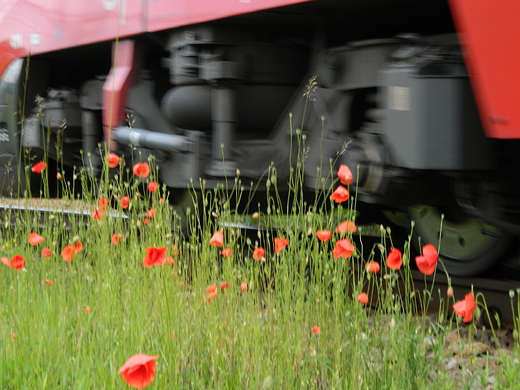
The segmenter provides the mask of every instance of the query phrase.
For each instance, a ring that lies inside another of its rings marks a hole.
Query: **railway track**
[[[32,228],[43,227],[49,220],[59,216],[63,217],[64,228],[69,229],[72,221],[87,221],[91,219],[93,212],[93,207],[86,202],[78,200],[50,199],[24,199],[26,198],[14,199],[0,198],[0,219],[3,223],[11,226],[15,226],[20,223],[31,221]],[[127,215],[111,211],[105,215],[115,218],[128,219]],[[22,214],[24,218],[17,218]]]
[[[450,311],[453,298],[448,297],[448,288],[451,287],[453,296],[456,300],[463,299],[464,295],[471,291],[480,296],[479,301],[484,304],[482,297],[484,297],[487,311],[481,309],[478,320],[479,324],[488,328],[492,325],[505,327],[511,326],[518,315],[520,288],[520,280],[505,280],[496,276],[463,278],[459,277],[448,277],[440,270],[433,276],[426,276],[418,271],[412,271],[415,290],[421,292],[426,288],[432,291],[429,311],[433,313],[441,309]],[[21,221],[29,221],[33,224],[32,228],[42,227],[54,216],[61,215],[65,228],[69,228],[73,219],[76,223],[80,220],[86,223],[92,216],[92,206],[85,202],[56,199],[10,199],[0,198],[0,221],[16,226]],[[233,224],[231,227],[243,229],[247,231],[246,235],[256,236],[258,232],[258,227]],[[520,266],[515,264],[515,268],[508,268],[509,276],[514,277],[519,274]],[[129,217],[127,215],[115,212],[110,212],[106,215],[125,220]],[[24,215],[22,219],[18,217],[22,211]]]
[[[425,289],[431,289],[434,284],[429,309],[431,313],[437,312],[441,307],[451,313],[451,305],[454,299],[447,296],[447,292],[450,285],[455,301],[461,300],[470,290],[476,295],[481,295],[479,302],[483,303],[482,296],[484,297],[487,311],[481,310],[477,320],[478,324],[487,328],[500,326],[505,327],[512,327],[514,318],[519,316],[518,299],[520,295],[520,262],[504,260],[504,264],[498,261],[497,266],[504,266],[504,270],[499,273],[491,273],[489,277],[450,277],[450,284],[447,277],[439,268],[434,276],[426,276],[417,270],[412,271],[415,290],[420,292]],[[376,227],[370,226],[358,226],[358,230],[362,232],[361,236],[375,242],[380,240],[378,233],[380,225]],[[258,235],[258,227],[233,224],[222,224],[228,227],[245,229],[247,236],[253,239]],[[505,279],[503,275],[507,275],[510,279]],[[514,307],[517,312],[512,312]]]
[[[432,300],[428,310],[436,312],[442,307],[446,310],[446,302],[452,303],[452,299],[448,295],[448,289],[451,285],[453,295],[456,301],[463,299],[469,291],[473,291],[475,296],[484,296],[485,302],[480,298],[476,299],[481,303],[485,303],[488,311],[480,310],[480,314],[477,319],[479,324],[488,328],[500,326],[508,327],[513,325],[514,318],[518,316],[518,299],[520,291],[520,281],[504,280],[480,277],[465,278],[455,277],[450,277],[450,283],[447,276],[441,272],[437,272],[434,280],[433,276],[426,276],[418,271],[412,271],[415,288],[420,291],[426,288],[431,289],[433,283]],[[452,304],[448,304],[449,308]]]

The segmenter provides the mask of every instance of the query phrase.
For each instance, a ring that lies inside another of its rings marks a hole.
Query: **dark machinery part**
[[[453,275],[468,276],[479,274],[494,265],[510,247],[511,236],[476,213],[468,214],[468,210],[460,205],[450,188],[464,177],[464,172],[474,172],[476,177],[495,168],[496,161],[492,142],[484,136],[458,46],[447,37],[442,37],[443,45],[429,44],[415,37],[392,53],[391,61],[379,71],[379,90],[377,115],[369,115],[373,122],[364,125],[354,136],[345,154],[340,157],[340,162],[357,168],[359,199],[369,203],[375,203],[407,211],[408,221],[414,221],[413,236],[417,250],[426,243],[432,243],[437,247],[448,272]],[[410,229],[410,222],[403,226]],[[476,191],[469,196],[478,196]]]

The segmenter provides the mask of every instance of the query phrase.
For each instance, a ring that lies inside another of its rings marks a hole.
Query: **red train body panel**
[[[79,1],[0,0],[0,195],[19,196],[33,186],[23,180],[19,184],[12,172],[27,167],[27,159],[49,158],[70,167],[82,167],[95,177],[101,171],[103,156],[110,150],[130,162],[153,156],[160,169],[160,181],[170,188],[172,202],[182,204],[187,186],[202,177],[211,189],[236,172],[262,188],[269,165],[276,166],[281,191],[289,176],[296,143],[291,142],[292,131],[302,125],[306,140],[305,185],[310,192],[331,184],[338,165],[347,163],[356,174],[358,200],[407,230],[414,219],[414,238],[439,245],[439,226],[443,222],[441,256],[452,275],[472,275],[487,270],[505,253],[512,253],[520,235],[520,116],[517,95],[520,85],[520,53],[518,45],[520,6],[507,0],[109,0]],[[59,151],[57,139],[67,146]]]
[[[518,92],[520,91],[520,79],[518,71],[520,67],[520,45],[518,39],[520,31],[518,20],[520,13],[520,3],[514,1],[470,0],[451,0],[450,2],[458,32],[462,35],[462,45],[467,57],[467,61],[472,78],[473,87],[480,107],[482,121],[489,136],[494,138],[511,139],[520,138],[520,116]]]
[[[10,47],[9,51],[21,58],[29,53],[33,55],[79,46],[120,38],[214,20],[276,7],[280,7],[312,0],[264,0],[260,1],[240,0],[221,0],[217,1],[195,0],[178,0],[174,1],[156,0],[100,0],[85,2],[75,2],[60,0],[34,2],[29,0],[1,0],[0,7],[4,10],[0,15],[0,45],[5,48]],[[0,69],[4,68],[9,60],[3,59],[4,53],[0,59]]]

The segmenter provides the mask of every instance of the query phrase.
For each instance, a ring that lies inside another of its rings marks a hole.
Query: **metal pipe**
[[[148,130],[124,127],[117,127],[113,132],[113,138],[118,142],[127,145],[133,145],[133,146],[172,152],[190,152],[192,143],[187,137],[176,135],[153,132]]]

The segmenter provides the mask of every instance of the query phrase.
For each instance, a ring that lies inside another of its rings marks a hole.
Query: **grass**
[[[25,211],[7,210],[2,217],[1,257],[23,256],[27,265],[21,270],[0,266],[0,289],[4,292],[0,310],[0,389],[114,389],[127,387],[117,371],[129,357],[139,353],[158,356],[156,377],[149,389],[421,389],[486,388],[490,375],[494,377],[493,389],[514,389],[518,372],[519,352],[488,354],[470,351],[478,328],[474,320],[467,325],[447,309],[432,317],[426,310],[436,287],[432,284],[426,292],[417,291],[412,282],[409,243],[403,249],[403,266],[399,271],[387,268],[384,261],[392,244],[389,228],[381,227],[370,244],[357,233],[335,233],[338,222],[356,219],[355,198],[338,205],[329,199],[332,187],[318,192],[314,203],[308,205],[302,194],[303,173],[298,164],[291,177],[289,203],[277,191],[275,170],[268,172],[266,203],[244,216],[235,205],[245,194],[238,176],[229,192],[223,187],[194,193],[195,205],[182,222],[169,206],[164,188],[150,193],[142,182],[153,180],[157,172],[151,159],[152,176],[143,180],[133,177],[123,162],[115,169],[105,167],[102,179],[94,183],[83,171],[60,179],[61,192],[74,204],[74,177],[86,188],[80,200],[91,211],[85,216],[67,217],[57,211],[45,214],[42,220]],[[142,266],[148,248],[165,247],[176,263],[150,268]],[[356,244],[356,251],[348,258],[332,256],[336,241],[347,238]],[[447,367],[455,356],[464,356],[469,374],[454,376]],[[81,242],[84,248],[70,261],[64,261],[60,253],[67,246]],[[100,198],[110,199],[110,206],[97,221],[92,216]],[[245,221],[258,224],[261,229],[251,236],[237,227]],[[277,254],[274,250],[274,237],[285,237],[289,244]],[[318,230],[333,231],[332,240],[323,243],[315,237]],[[223,248],[209,243],[216,230],[223,232]],[[374,274],[365,271],[365,263],[379,261],[381,269]],[[45,239],[34,247],[27,240],[34,231]],[[258,261],[253,258],[254,248],[263,247],[266,254]],[[492,366],[474,367],[476,358],[494,362]],[[122,209],[120,202],[123,196],[131,197],[130,208]],[[216,283],[217,296],[209,299],[208,287]],[[450,307],[456,300],[443,295],[443,307]],[[369,304],[359,303],[358,294],[367,292]],[[50,258],[41,257],[44,246],[53,252]],[[224,248],[231,248],[231,257],[221,256]],[[122,240],[116,245],[111,241],[116,233]],[[230,288],[220,289],[221,282],[227,282]]]

